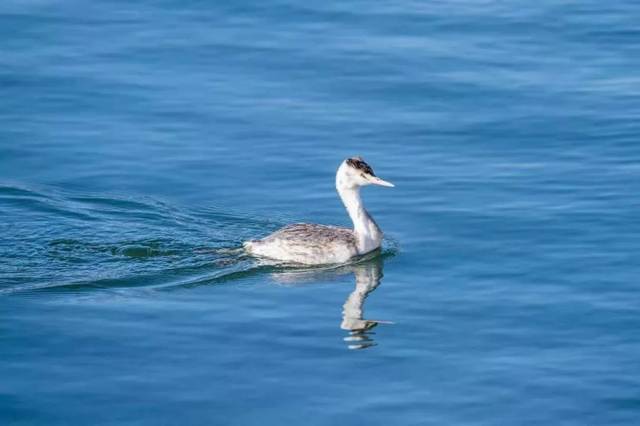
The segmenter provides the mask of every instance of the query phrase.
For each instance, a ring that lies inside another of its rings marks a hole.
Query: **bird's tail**
[[[249,253],[252,253],[253,251],[255,241],[251,240],[244,242],[243,245],[244,249]]]

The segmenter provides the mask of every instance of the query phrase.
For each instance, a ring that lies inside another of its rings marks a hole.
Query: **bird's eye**
[[[361,177],[365,178],[365,174],[363,173],[359,174],[361,175]]]

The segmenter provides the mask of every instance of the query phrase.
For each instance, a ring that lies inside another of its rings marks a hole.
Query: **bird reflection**
[[[354,264],[352,269],[355,276],[355,287],[344,303],[343,308],[341,328],[349,331],[349,335],[344,339],[348,344],[348,349],[364,349],[375,345],[372,335],[374,334],[371,330],[381,323],[389,323],[388,321],[370,320],[363,318],[364,303],[369,294],[375,290],[379,285],[383,276],[382,271],[382,258],[379,256],[375,258],[355,265]]]
[[[355,277],[355,288],[348,296],[343,306],[340,328],[347,331],[348,335],[344,339],[349,349],[364,349],[377,345],[372,336],[376,334],[371,330],[379,324],[392,324],[388,321],[364,319],[364,304],[366,299],[379,285],[383,276],[383,257],[377,252],[359,260],[359,262],[332,269],[320,269],[301,271],[290,271],[273,275],[274,280],[288,284],[299,284],[303,282],[311,282],[321,280],[333,276],[353,273]]]

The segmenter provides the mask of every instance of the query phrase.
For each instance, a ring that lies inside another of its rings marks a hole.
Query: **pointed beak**
[[[389,182],[375,176],[368,179],[373,184],[381,186],[390,187],[394,187],[395,185]]]

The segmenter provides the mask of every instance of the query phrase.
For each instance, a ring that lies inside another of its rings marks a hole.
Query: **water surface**
[[[640,414],[639,264],[640,122],[640,8],[633,1],[529,2],[325,2],[316,6],[288,1],[235,3],[11,0],[0,5],[0,339],[0,424],[286,424],[303,421],[310,425],[635,424]],[[350,225],[333,187],[334,173],[342,158],[361,154],[381,177],[395,183],[397,188],[366,188],[362,196],[387,237],[381,254],[348,265],[299,269],[260,262],[241,253],[240,244],[295,221]]]

